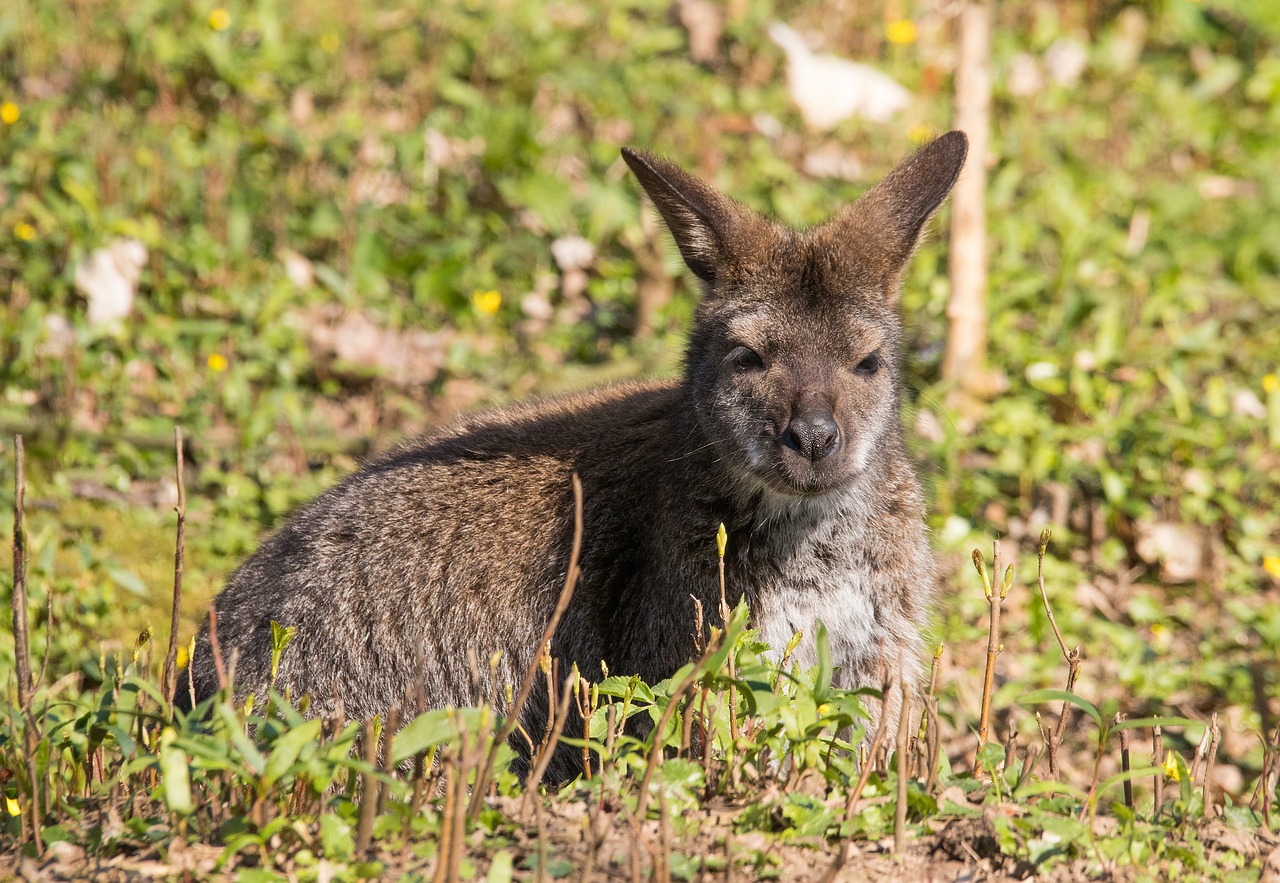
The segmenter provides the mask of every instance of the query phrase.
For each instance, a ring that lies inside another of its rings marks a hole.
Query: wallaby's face
[[[816,238],[779,231],[761,263],[740,276],[723,279],[701,307],[689,356],[691,390],[701,424],[731,464],[758,485],[782,495],[816,495],[847,484],[867,466],[874,447],[897,420],[897,384],[898,320],[872,281],[860,278],[860,267],[836,260]]]
[[[964,162],[968,140],[953,131],[908,158],[860,200],[820,227],[804,232],[791,231],[770,222],[674,166],[650,156],[624,150],[624,156],[670,226],[684,259],[706,286],[688,348],[686,375],[699,423],[727,466],[750,486],[786,497],[815,497],[849,485],[871,463],[876,449],[897,426],[899,393],[897,374],[900,328],[896,310],[901,274],[924,224],[949,191]]]

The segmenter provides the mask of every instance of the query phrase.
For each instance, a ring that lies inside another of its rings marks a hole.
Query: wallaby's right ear
[[[696,276],[707,282],[715,282],[717,267],[727,260],[733,225],[740,208],[709,185],[671,163],[648,153],[623,147],[621,151],[623,158],[655,205],[669,228],[686,263]]]

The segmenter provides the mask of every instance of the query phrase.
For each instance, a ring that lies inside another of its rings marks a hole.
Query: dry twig
[[[500,746],[506,743],[516,726],[533,687],[542,655],[536,652],[527,669],[519,691],[509,709],[502,727],[495,738],[477,774],[467,817],[469,823],[475,823],[483,806],[488,784]],[[572,598],[579,574],[579,565],[583,528],[583,493],[581,481],[576,472],[572,476],[574,503],[574,532],[569,563],[560,597],[538,645],[539,648],[549,646],[560,621],[567,609]]]

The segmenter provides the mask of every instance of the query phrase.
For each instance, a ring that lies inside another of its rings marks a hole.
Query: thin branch
[[[484,798],[499,748],[505,743],[515,728],[533,687],[539,667],[541,653],[536,651],[526,671],[519,691],[477,774],[467,817],[468,824],[477,820],[484,803]],[[569,565],[559,599],[540,641],[536,646],[540,652],[542,647],[549,646],[561,619],[569,606],[579,575],[579,566],[583,529],[583,492],[580,478],[575,471],[572,477],[574,504],[574,530]]]
[[[544,746],[537,759],[536,764],[525,786],[524,806],[527,807],[530,801],[536,801],[536,794],[546,770],[554,755],[568,717],[569,705],[574,693],[573,681],[577,678],[576,671],[564,681],[561,698],[556,711],[555,723]]]

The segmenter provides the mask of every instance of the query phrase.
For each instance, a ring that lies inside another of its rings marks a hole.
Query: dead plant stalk
[[[174,563],[173,592],[169,641],[163,669],[162,684],[163,696],[169,704],[166,710],[167,717],[172,720],[173,706],[177,685],[177,657],[183,580],[185,533],[185,496],[183,434],[180,427],[174,426],[174,435],[176,463],[177,502],[176,506],[177,518]]]

